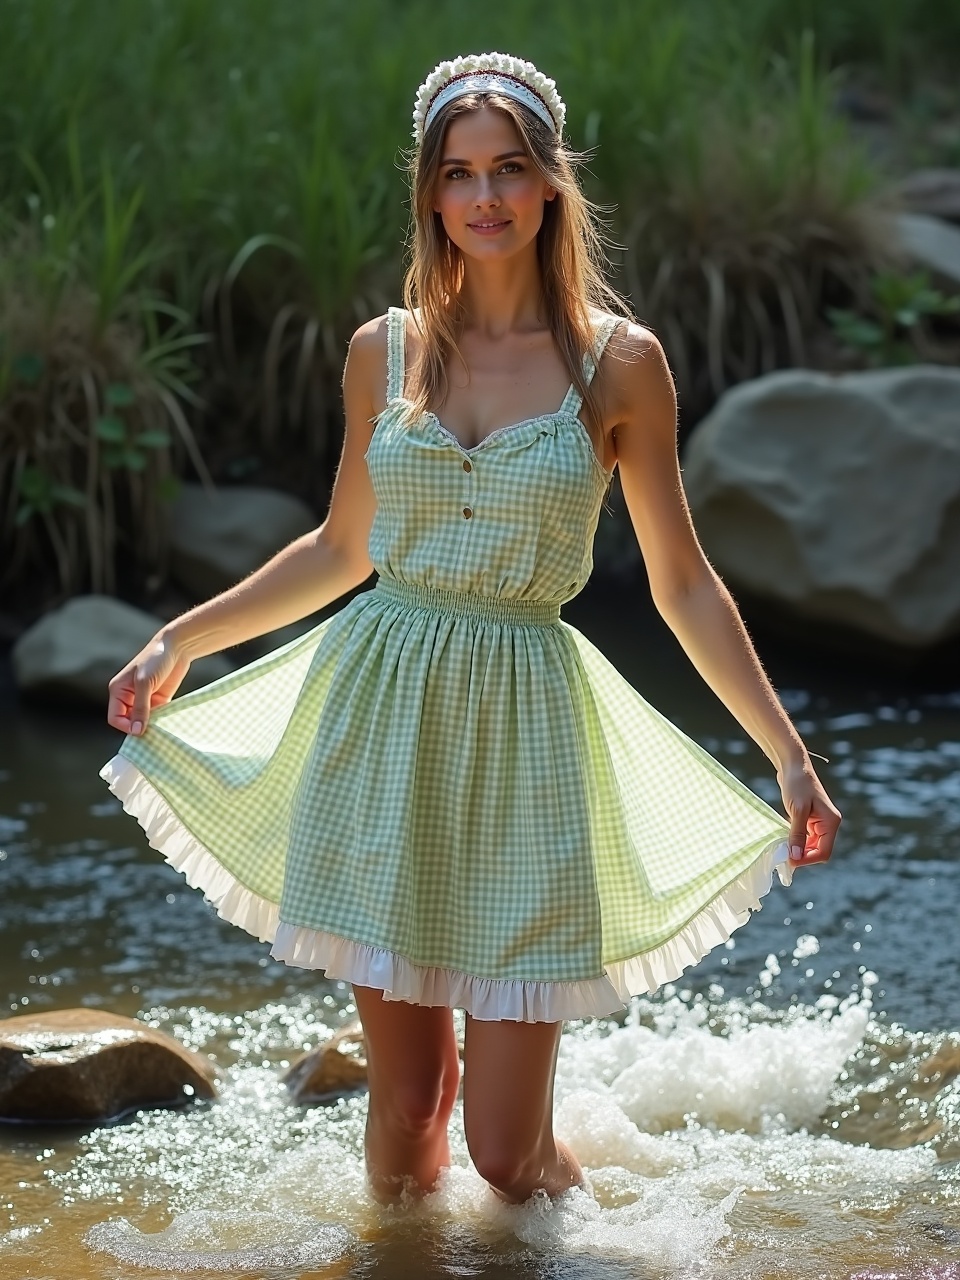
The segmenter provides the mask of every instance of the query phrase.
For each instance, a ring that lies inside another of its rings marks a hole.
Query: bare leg
[[[482,1021],[467,1016],[464,1061],[464,1122],[468,1148],[477,1170],[504,1201],[521,1204],[539,1188],[552,1196],[584,1183],[582,1169],[566,1145],[555,1139],[552,1126],[554,1077],[562,1023],[538,1023]]]
[[[460,1084],[459,1058],[451,1011],[447,1008],[427,1008],[399,1001],[386,1001],[379,990],[355,985],[355,1000],[364,1031],[368,1064],[369,1104],[365,1138],[365,1154],[372,1195],[382,1203],[396,1202],[404,1189],[419,1195],[433,1188],[441,1168],[450,1163],[447,1127]]]

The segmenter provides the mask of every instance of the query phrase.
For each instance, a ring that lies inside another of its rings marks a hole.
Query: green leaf
[[[169,446],[171,442],[171,437],[169,433],[159,428],[143,430],[136,438],[136,445],[140,447],[161,448]]]
[[[54,484],[51,489],[51,495],[60,502],[80,507],[85,507],[87,502],[86,495],[82,492],[71,486],[59,484]]]
[[[127,407],[135,403],[136,397],[134,391],[129,385],[121,383],[116,383],[107,385],[106,392],[106,403],[112,407]]]
[[[35,502],[42,499],[50,493],[51,479],[48,474],[36,465],[26,465],[21,472],[18,481],[18,490],[30,501]]]
[[[22,526],[35,512],[36,508],[30,503],[19,505],[15,515],[14,522],[16,526]]]
[[[147,464],[147,455],[144,453],[134,448],[127,448],[124,452],[124,461],[127,467],[132,470],[140,471],[144,470]]]
[[[176,499],[179,494],[182,487],[182,483],[179,478],[173,475],[165,475],[159,479],[156,485],[156,492],[158,497],[164,502],[171,502]]]
[[[28,354],[16,358],[13,362],[13,370],[16,377],[31,386],[37,385],[45,368],[45,361],[41,356]]]
[[[101,440],[112,442],[124,442],[127,437],[127,426],[122,420],[110,414],[99,419],[96,424],[96,434]]]
[[[884,332],[881,326],[874,322],[849,311],[830,308],[829,315],[835,332],[840,339],[855,346],[869,348],[879,345],[884,339]]]
[[[919,318],[920,311],[915,306],[899,307],[894,313],[894,318],[899,325],[906,327],[910,327],[916,324]]]

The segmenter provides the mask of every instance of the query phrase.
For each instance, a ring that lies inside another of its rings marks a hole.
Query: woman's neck
[[[491,339],[497,339],[510,333],[542,329],[545,322],[542,304],[542,282],[535,246],[531,246],[532,252],[493,262],[465,259],[460,299],[465,327],[479,332]]]

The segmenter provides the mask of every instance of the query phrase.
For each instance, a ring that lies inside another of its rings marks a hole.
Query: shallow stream
[[[557,1077],[557,1128],[587,1168],[595,1192],[513,1209],[499,1203],[469,1165],[457,1114],[451,1126],[455,1165],[420,1207],[382,1211],[367,1196],[361,1159],[365,1096],[307,1109],[291,1105],[279,1078],[285,1063],[354,1017],[349,988],[269,960],[267,947],[220,920],[147,843],[96,773],[121,740],[101,719],[18,705],[8,684],[0,699],[0,1002],[8,1013],[86,1005],[136,1016],[215,1058],[226,1073],[217,1102],[140,1113],[96,1129],[0,1129],[0,1277],[21,1280],[233,1275],[251,1277],[535,1277],[542,1280],[684,1277],[960,1280],[960,1009],[957,918],[960,901],[960,693],[783,655],[760,645],[766,665],[811,749],[829,757],[820,774],[845,816],[833,862],[799,871],[790,890],[776,882],[760,913],[692,971],[618,1020],[567,1027]],[[696,675],[660,623],[591,587],[563,615],[591,637],[647,697],[773,804],[780,804],[772,768]]]

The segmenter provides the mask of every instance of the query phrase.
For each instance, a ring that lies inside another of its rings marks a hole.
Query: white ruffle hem
[[[748,920],[771,888],[774,870],[785,887],[791,883],[794,869],[785,839],[772,840],[743,874],[729,884],[670,939],[640,955],[606,965],[604,976],[580,981],[553,981],[489,979],[446,968],[418,965],[391,951],[279,920],[278,905],[251,892],[238,882],[183,825],[163,797],[129,760],[117,754],[98,773],[145,832],[149,845],[185,876],[187,884],[200,890],[222,918],[272,946],[270,956],[291,966],[323,970],[328,977],[382,990],[385,998],[423,1005],[461,1008],[480,1020],[548,1021],[607,1016],[622,1010],[633,995],[648,994],[676,979]]]

